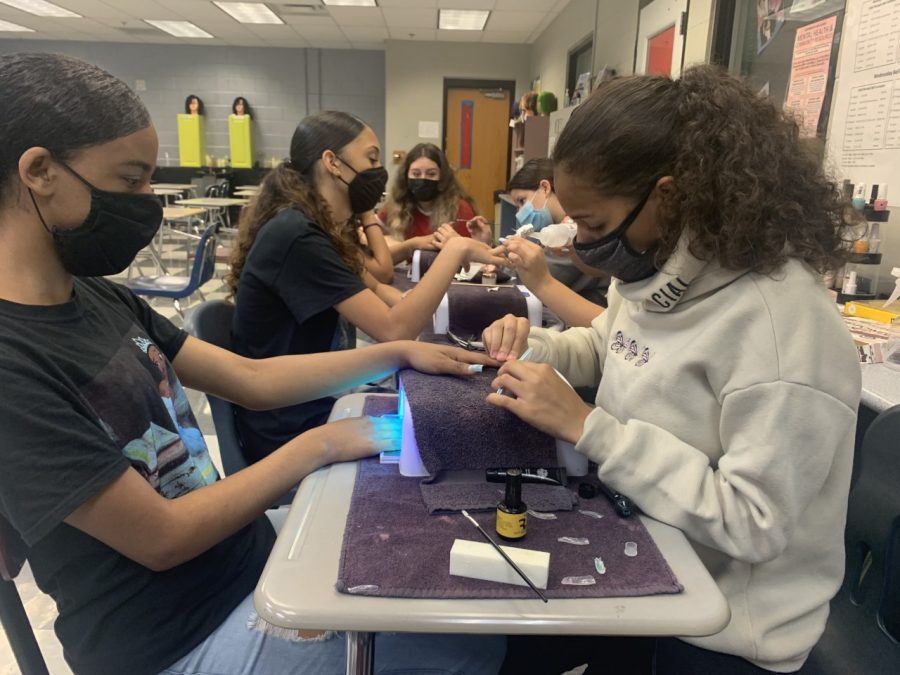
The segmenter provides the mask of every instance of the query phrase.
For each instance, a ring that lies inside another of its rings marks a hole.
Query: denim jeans
[[[162,675],[344,675],[346,642],[344,633],[328,633],[325,638],[308,640],[286,639],[254,628],[256,618],[251,593],[208,638],[180,660],[162,671]],[[505,636],[487,635],[380,633],[375,640],[375,672],[379,675],[493,675],[499,671],[505,655]]]

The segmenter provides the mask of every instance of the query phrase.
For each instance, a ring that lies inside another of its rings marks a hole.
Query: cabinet
[[[512,134],[512,145],[510,173],[510,177],[514,175],[522,165],[530,159],[548,156],[548,136],[550,125],[550,117],[544,116],[528,117],[524,122],[516,122]]]

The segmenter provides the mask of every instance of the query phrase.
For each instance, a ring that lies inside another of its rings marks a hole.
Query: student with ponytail
[[[241,221],[230,273],[226,279],[236,300],[233,335],[237,353],[255,358],[329,351],[341,348],[338,317],[342,317],[379,342],[415,338],[427,325],[459,268],[471,261],[499,264],[504,260],[493,255],[486,243],[458,236],[440,252],[426,277],[401,300],[401,292],[374,279],[365,268],[364,255],[356,228],[364,228],[368,245],[376,257],[389,255],[383,232],[372,210],[382,195],[388,175],[381,163],[380,144],[372,129],[351,114],[327,111],[304,118],[293,133],[289,159],[270,172]],[[237,425],[249,460],[260,459],[299,433],[325,423],[334,399],[325,398],[277,410],[257,411],[238,408]]]
[[[254,408],[281,407],[337,392],[408,365],[432,373],[467,374],[466,362],[489,362],[471,352],[420,343],[396,343],[347,352],[250,360],[187,335],[127,289],[102,277],[122,273],[140,249],[153,240],[162,220],[162,206],[149,187],[159,147],[147,109],[123,81],[83,61],[56,54],[0,54],[0,89],[11,98],[0,126],[0,374],[5,387],[0,408],[0,521],[7,553],[26,555],[38,587],[55,599],[59,613],[53,626],[74,675],[186,675],[202,673],[221,675],[340,675],[346,671],[344,639],[324,630],[314,639],[285,639],[257,628],[252,596],[276,537],[265,510],[309,473],[326,464],[363,458],[399,444],[399,426],[384,418],[349,418],[295,436],[261,462],[220,479],[183,390],[188,387]],[[503,658],[504,639],[493,636],[391,634],[378,636],[376,673],[496,673]]]
[[[801,141],[797,124],[746,84],[708,65],[689,69],[680,80],[640,75],[606,82],[574,112],[554,147],[555,189],[561,205],[578,226],[574,247],[585,263],[612,275],[608,308],[587,327],[552,334],[509,316],[485,330],[487,351],[506,362],[495,383],[514,395],[487,398],[554,436],[571,442],[599,466],[599,477],[614,490],[629,495],[645,514],[683,530],[730,603],[731,620],[721,632],[710,637],[656,640],[655,673],[757,673],[798,671],[824,630],[831,600],[843,581],[845,524],[861,373],[850,337],[821,281],[821,274],[842,264],[854,216],[835,183],[824,174],[820,158]],[[599,385],[595,406],[585,405],[551,369],[556,368],[575,386]],[[529,363],[515,360],[528,343],[535,350]]]

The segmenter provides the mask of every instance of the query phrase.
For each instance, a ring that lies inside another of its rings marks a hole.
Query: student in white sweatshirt
[[[488,395],[488,402],[506,408],[533,425],[570,442],[599,465],[599,478],[633,499],[645,514],[683,530],[730,603],[731,622],[711,637],[656,641],[656,673],[757,673],[798,671],[821,635],[845,568],[843,539],[861,375],[851,341],[818,275],[840,264],[851,212],[822,171],[819,159],[802,146],[797,125],[742,82],[705,65],[688,70],[680,81],[642,75],[607,82],[573,114],[554,147],[555,185],[561,204],[579,226],[574,246],[585,262],[614,276],[607,309],[590,326],[554,334],[508,316],[487,329],[483,338],[490,354],[506,361],[495,382],[515,397]],[[595,407],[586,405],[550,368],[557,368],[574,386],[599,384]],[[534,348],[533,363],[515,360],[527,343]]]

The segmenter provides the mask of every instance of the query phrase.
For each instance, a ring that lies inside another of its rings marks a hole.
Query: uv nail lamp
[[[416,441],[411,409],[403,386],[402,377],[399,392],[398,411],[401,416],[401,448],[399,460],[399,470],[401,475],[409,477],[425,477],[430,475],[422,461],[418,445]],[[587,475],[588,471],[588,458],[576,450],[572,444],[556,439],[556,446],[557,461],[559,466],[565,467],[567,474],[574,477]]]
[[[531,326],[538,327],[542,326],[543,303],[523,285],[516,285],[515,288],[519,290],[526,300],[527,312],[527,317]],[[437,334],[446,334],[450,328],[451,323],[449,293],[445,293],[433,317],[433,331]],[[501,313],[495,318],[500,318],[506,313],[516,313],[511,306],[508,312]],[[490,292],[488,286],[483,286],[484,292]],[[470,336],[462,336],[467,338]]]

